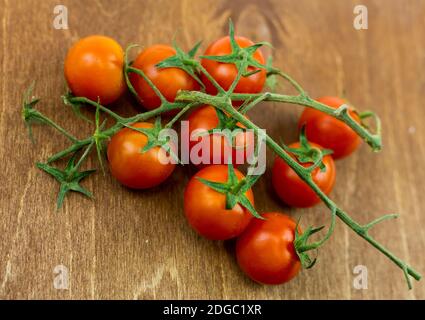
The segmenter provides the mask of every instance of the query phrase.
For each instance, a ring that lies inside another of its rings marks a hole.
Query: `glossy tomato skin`
[[[254,134],[250,131],[236,133],[233,147],[230,143],[228,139],[222,135],[216,134],[196,138],[195,134],[203,130],[207,131],[216,128],[219,124],[219,120],[215,109],[211,106],[202,106],[193,111],[188,118],[189,124],[189,136],[191,137],[189,143],[189,150],[192,151],[196,145],[200,146],[205,145],[205,150],[209,150],[209,155],[205,156],[209,164],[227,164],[229,161],[229,157],[231,157],[231,163],[237,165],[244,164],[254,152]],[[204,156],[202,150],[204,148],[198,148],[199,152],[193,152],[203,160]],[[243,124],[238,124],[239,128],[244,128]],[[201,164],[201,167],[207,163]]]
[[[201,60],[202,65],[224,90],[228,90],[236,77],[237,73],[237,69],[234,64],[224,63],[206,59]],[[236,93],[259,93],[263,88],[266,78],[266,72],[263,68],[257,73],[240,79],[234,91]],[[213,42],[207,49],[203,55],[217,56],[230,54],[231,52],[230,38],[227,36]],[[217,90],[204,74],[202,74],[201,79],[205,86],[208,94],[216,94]],[[246,37],[236,36],[235,38],[240,47],[243,48],[253,45],[254,43]],[[253,56],[260,64],[265,64],[264,56],[258,48]],[[258,68],[249,67],[248,70],[253,71]]]
[[[188,73],[178,68],[168,68],[158,69],[156,65],[166,59],[176,54],[175,49],[167,45],[162,45],[158,44],[147,48],[141,52],[133,63],[132,67],[142,70],[145,74],[159,90],[168,102],[174,102],[176,95],[179,90],[199,90],[200,86]],[[130,80],[137,93],[141,100],[144,107],[149,110],[157,108],[161,105],[160,99],[146,81],[140,76],[134,73],[130,73]]]
[[[190,180],[185,190],[184,197],[184,209],[186,217],[191,226],[201,235],[212,240],[225,240],[233,238],[239,235],[246,227],[253,217],[249,211],[239,204],[236,204],[234,208],[227,210],[225,207],[225,195],[212,189],[198,180],[199,177],[210,181],[221,182],[226,182],[228,177],[227,171],[228,171],[227,165],[213,165],[204,168],[197,172]],[[246,193],[248,199],[254,206],[254,197],[250,188]],[[235,168],[235,173],[239,180],[245,176]]]
[[[108,37],[98,35],[94,35],[82,39],[73,45],[69,50],[65,60],[64,71],[66,80],[70,89],[75,96],[85,97],[94,101],[100,100],[100,103],[106,105],[114,102],[121,96],[125,88],[125,84],[123,75],[124,53],[122,47],[114,40]]]
[[[111,173],[118,181],[129,188],[140,189],[147,189],[158,185],[167,179],[172,173],[175,168],[175,163],[162,164],[161,159],[167,158],[167,152],[159,146],[155,147],[144,153],[140,152],[146,144],[148,139],[144,134],[128,128],[123,128],[113,136],[108,146],[107,152]],[[136,128],[152,128],[153,124],[145,122],[140,122],[131,125]]]
[[[272,171],[272,182],[274,189],[281,200],[290,206],[301,208],[310,207],[315,205],[320,202],[320,199],[314,192],[295,172],[286,162],[279,157],[276,157],[274,163]],[[336,175],[336,170],[333,158],[329,155],[323,156],[323,162],[327,170],[323,172],[318,168],[314,169],[312,173],[313,180],[325,194],[329,194],[332,190],[335,183]],[[288,145],[291,148],[299,148],[299,142]],[[323,148],[320,146],[310,142],[310,145],[319,148]],[[309,166],[313,163],[304,163],[303,166]]]
[[[253,219],[237,241],[236,248],[236,253],[237,261],[241,269],[253,280],[260,283],[272,285],[282,284],[291,280],[300,272],[301,264],[295,250],[294,245],[296,222],[287,215],[274,212],[262,214],[265,220]]]
[[[306,108],[301,115],[298,126],[300,130],[305,123],[306,127],[306,134],[308,139],[326,148],[334,151],[333,156],[334,159],[338,159],[343,158],[353,153],[360,145],[362,140],[349,126],[331,116],[312,108]],[[324,96],[315,100],[336,109],[347,102],[341,98],[329,96]],[[352,109],[348,111],[352,118],[360,124],[360,120],[358,114]]]

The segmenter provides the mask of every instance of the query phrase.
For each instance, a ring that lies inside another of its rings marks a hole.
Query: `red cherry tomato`
[[[299,258],[295,250],[294,245],[296,223],[289,216],[274,212],[262,214],[265,220],[257,219],[253,219],[237,241],[236,250],[237,261],[240,267],[252,280],[266,284],[281,284],[289,281],[297,275],[300,269],[301,265]],[[298,231],[301,232],[298,227]]]
[[[209,239],[216,240],[226,240],[238,236],[246,227],[253,217],[251,213],[245,208],[238,203],[231,209],[226,209],[226,196],[214,190],[197,179],[202,178],[210,181],[219,182],[226,182],[228,178],[228,167],[225,165],[213,165],[204,168],[196,173],[190,180],[185,190],[184,197],[184,209],[186,217],[193,228],[201,235]],[[250,188],[245,194],[249,201],[254,205],[254,197]],[[236,175],[239,181],[245,176],[235,168]]]
[[[276,156],[272,171],[272,182],[274,189],[281,200],[290,206],[303,208],[304,207],[310,207],[320,202],[320,199],[308,185],[304,182],[286,162],[279,157]],[[336,174],[336,170],[334,162],[331,155],[325,155],[322,160],[327,170],[321,172],[320,168],[316,168],[311,172],[313,180],[325,194],[329,194],[332,190],[335,182]],[[290,148],[297,148],[301,145],[297,142],[289,145]],[[309,144],[313,147],[321,148],[321,146],[311,143]],[[302,165],[306,167],[312,165],[312,163],[303,163]]]
[[[318,144],[325,148],[333,150],[332,158],[339,159],[347,156],[354,152],[359,146],[362,140],[349,126],[331,116],[312,108],[306,108],[301,115],[299,122],[299,130],[305,123],[306,127],[306,134],[309,140]],[[346,101],[337,97],[325,97],[327,96],[316,99],[317,101],[336,109],[346,102]],[[360,124],[360,119],[357,113],[351,108],[349,111],[349,115]]]
[[[70,89],[75,96],[82,96],[97,102],[98,100],[105,105],[109,104],[117,100],[125,90],[125,84],[123,75],[124,53],[120,45],[114,40],[108,37],[96,35],[84,38],[75,43],[69,50],[65,60],[64,71],[66,80]]]
[[[205,156],[208,162],[202,164],[227,164],[229,161],[229,157],[231,157],[231,162],[237,165],[245,163],[248,158],[253,154],[254,148],[254,135],[252,131],[241,132],[235,132],[234,145],[231,145],[229,139],[221,134],[213,134],[205,136],[200,136],[196,139],[194,133],[214,129],[219,125],[219,119],[213,106],[204,106],[194,110],[188,118],[189,124],[189,135],[191,137],[189,144],[189,150],[192,151],[197,144],[199,148],[199,152],[194,152],[200,161],[204,158],[203,149],[208,150],[209,154]],[[245,127],[241,124],[237,124],[241,128]]]
[[[228,90],[235,79],[238,71],[235,65],[230,63],[223,63],[206,59],[201,60],[202,65],[224,90]],[[259,93],[263,88],[266,78],[266,70],[261,68],[259,72],[247,77],[242,77],[239,81],[234,91],[236,93]],[[205,52],[204,55],[217,56],[230,54],[232,52],[229,35],[212,43]],[[206,87],[206,91],[211,94],[216,94],[217,90],[204,74],[202,74],[201,79]],[[236,41],[241,48],[245,48],[254,44],[252,41],[244,37],[237,36],[235,37]],[[253,56],[259,63],[264,64],[265,62],[264,58],[260,50],[258,48]],[[248,71],[258,70],[258,68],[250,67],[249,66]]]
[[[138,189],[144,189],[153,187],[158,185],[164,181],[171,175],[175,168],[175,163],[164,164],[164,160],[168,157],[167,152],[162,148],[157,146],[143,153],[141,151],[148,141],[147,137],[142,133],[129,128],[123,128],[113,136],[108,146],[107,152],[111,173],[119,182],[128,187]],[[152,128],[153,124],[145,122],[140,122],[131,125],[136,128]]]
[[[176,53],[175,49],[167,45],[155,45],[147,48],[138,55],[132,66],[133,67],[142,70],[145,74],[159,90],[168,102],[174,102],[176,95],[179,90],[199,90],[199,84],[187,73],[181,69],[177,68],[166,68],[158,69],[156,65],[167,58],[175,55]],[[154,91],[142,77],[134,73],[130,73],[130,80],[142,102],[144,107],[149,110],[157,108],[161,105],[160,99]]]

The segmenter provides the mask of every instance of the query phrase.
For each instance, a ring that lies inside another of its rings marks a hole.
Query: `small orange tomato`
[[[184,195],[184,209],[186,217],[192,227],[201,235],[212,240],[226,240],[238,236],[246,227],[253,217],[251,213],[244,207],[238,203],[231,209],[226,209],[226,195],[218,192],[201,182],[198,178],[202,178],[210,181],[223,183],[227,181],[228,177],[228,169],[227,165],[212,165],[202,169],[193,176],[186,187]],[[253,190],[249,189],[245,194],[253,206],[254,204]],[[240,180],[245,176],[235,168],[236,177]]]
[[[224,63],[204,58],[201,62],[203,66],[224,90],[228,90],[237,76],[238,71],[236,65],[229,63]],[[247,77],[241,77],[233,92],[237,93],[257,93],[262,91],[266,78],[266,70],[249,66],[248,70],[249,72],[258,70],[260,71]],[[209,56],[218,56],[230,54],[232,50],[230,42],[230,37],[226,36],[215,41],[205,51],[204,55]],[[254,42],[247,38],[236,35],[235,39],[237,43],[241,48],[245,48],[254,45]],[[206,91],[211,94],[216,94],[217,90],[206,76],[202,73],[202,80],[206,87]],[[252,56],[260,63],[265,65],[265,59],[260,49],[257,49]]]
[[[173,102],[179,90],[199,90],[199,84],[187,73],[181,69],[172,67],[168,68],[158,69],[156,65],[166,59],[175,55],[176,53],[175,49],[167,45],[154,45],[142,51],[135,60],[132,67],[142,70],[163,95],[168,102]],[[143,104],[146,109],[151,110],[159,107],[161,104],[160,98],[143,78],[135,73],[130,73],[130,79],[132,84]]]
[[[65,60],[64,71],[66,80],[70,89],[75,96],[85,97],[94,101],[100,100],[100,103],[106,105],[116,101],[124,91],[125,85],[123,74],[124,54],[123,50],[119,44],[111,38],[98,35],[94,35],[82,39],[73,45],[69,50]]]
[[[129,128],[123,128],[113,136],[108,146],[107,152],[111,173],[119,182],[128,187],[138,189],[144,189],[153,187],[158,185],[164,181],[171,175],[175,168],[175,163],[164,163],[163,159],[167,159],[167,152],[162,148],[158,146],[154,147],[142,154],[143,147],[147,144],[148,138],[142,133]],[[141,122],[132,125],[132,127],[139,128],[152,128],[153,124],[145,122]]]

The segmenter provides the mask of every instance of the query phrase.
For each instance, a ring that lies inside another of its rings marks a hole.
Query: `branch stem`
[[[312,99],[307,96],[299,95],[295,96],[291,95],[286,95],[273,93],[269,93],[263,101],[280,102],[298,105],[313,108],[332,116],[339,120],[343,121],[345,123],[351,128],[371,147],[373,151],[379,151],[382,146],[382,142],[380,132],[380,127],[378,127],[377,133],[372,133],[367,129],[357,122],[349,115],[348,110],[342,112]],[[182,91],[177,98],[184,101],[199,101],[206,104],[211,103],[223,103],[218,96],[214,97],[201,92],[194,92]],[[243,101],[250,98],[253,99],[260,98],[263,94],[246,94],[234,93],[229,97],[233,100],[238,101]]]
[[[70,133],[65,129],[55,122],[49,118],[39,113],[42,118],[42,121],[47,124],[59,131],[61,133],[70,140],[70,141],[75,143],[79,141],[78,140],[75,136]]]
[[[72,103],[78,104],[79,103],[83,104],[87,104],[95,107],[112,117],[117,121],[122,121],[124,118],[120,116],[111,110],[109,108],[105,107],[99,103],[89,99],[85,97],[72,97],[68,100]]]
[[[391,260],[407,274],[411,276],[416,280],[420,280],[421,276],[418,272],[399,258],[368,234],[369,225],[363,226],[355,221],[344,211],[340,208],[316,185],[311,176],[310,172],[300,165],[278,144],[266,133],[266,142],[268,146],[292,168],[296,173],[318,196],[332,212],[350,228]],[[284,102],[303,105],[317,109],[335,117],[348,124],[352,128],[376,150],[380,148],[380,137],[372,135],[364,128],[356,122],[345,112],[335,112],[336,110],[325,105],[317,102],[305,96],[291,96],[275,94],[271,94],[266,100]],[[255,134],[261,129],[237,110],[222,97],[216,96],[212,96],[199,92],[190,92],[184,91],[179,94],[177,101],[196,101],[212,105],[227,113],[247,128],[254,130]],[[242,94],[232,95],[235,100],[243,100],[248,98],[252,98],[253,95]],[[409,289],[411,286],[410,281],[408,281]]]

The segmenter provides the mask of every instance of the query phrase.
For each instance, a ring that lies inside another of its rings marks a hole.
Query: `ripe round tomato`
[[[282,201],[283,201],[290,206],[302,208],[310,207],[320,202],[320,199],[314,192],[296,173],[286,162],[279,157],[276,157],[274,163],[272,171],[272,182],[274,189]],[[335,182],[336,174],[336,170],[333,158],[329,155],[325,155],[322,160],[326,168],[326,171],[321,171],[319,167],[316,168],[311,172],[313,180],[325,194],[329,194],[332,190]],[[297,142],[289,145],[290,148],[297,148],[301,145]],[[316,144],[310,142],[310,146],[319,148],[323,148]],[[303,163],[304,168],[313,164],[312,163]],[[296,160],[295,156],[292,157]]]
[[[235,132],[234,146],[231,145],[229,139],[221,134],[213,134],[196,138],[193,136],[189,142],[189,148],[190,152],[197,144],[200,147],[199,151],[191,157],[196,156],[201,160],[203,159],[203,149],[208,150],[209,155],[206,155],[208,163],[201,163],[204,164],[228,164],[230,155],[232,164],[244,164],[249,157],[254,153],[254,133],[250,131],[244,132]],[[192,137],[192,134],[196,133],[195,130],[207,130],[215,129],[219,124],[219,120],[215,108],[211,106],[202,106],[193,111],[188,118],[189,124],[189,137]],[[245,127],[241,124],[237,124],[241,128]],[[205,148],[201,148],[202,144]]]
[[[179,90],[199,90],[199,84],[187,73],[181,69],[177,68],[168,68],[158,69],[155,65],[168,58],[175,55],[176,53],[175,49],[167,45],[154,45],[147,48],[141,52],[133,63],[132,67],[142,70],[145,74],[159,90],[168,102],[174,102],[176,95]],[[140,76],[134,73],[130,73],[130,80],[138,95],[141,100],[144,107],[149,110],[157,108],[161,105],[160,99],[146,81]]]
[[[281,284],[289,281],[297,275],[301,267],[301,263],[294,247],[296,222],[288,216],[280,213],[273,212],[262,214],[265,220],[257,219],[253,219],[237,241],[236,248],[236,255],[239,266],[252,280],[266,284]],[[298,232],[301,232],[298,227]]]
[[[171,174],[175,167],[175,163],[170,163],[164,164],[164,161],[168,156],[167,152],[162,148],[158,146],[154,147],[143,154],[141,151],[148,141],[147,137],[142,133],[129,128],[123,128],[113,136],[108,146],[107,152],[111,173],[119,182],[128,187],[138,189],[144,189],[153,187],[158,185],[167,179]],[[145,122],[140,122],[131,125],[136,128],[152,128],[153,124]]]
[[[70,89],[75,96],[81,96],[97,102],[99,99],[101,104],[107,105],[117,100],[125,90],[125,84],[123,74],[124,54],[123,50],[117,42],[109,37],[94,35],[82,39],[73,45],[69,50],[65,60],[64,71],[66,80]]]
[[[354,152],[359,146],[362,140],[348,125],[337,119],[320,111],[310,108],[306,108],[301,115],[298,126],[300,130],[305,123],[306,127],[306,134],[309,140],[318,144],[326,148],[335,151],[332,155],[334,159],[339,159],[347,156]],[[342,98],[326,96],[316,99],[317,101],[336,109],[346,102]],[[356,122],[360,123],[360,119],[357,113],[351,108],[349,110],[349,114]]]
[[[206,59],[201,60],[202,65],[224,90],[228,90],[235,79],[238,72],[236,66],[230,63],[223,63]],[[263,88],[266,78],[266,73],[265,69],[261,69],[258,73],[240,79],[234,91],[236,93],[259,93]],[[232,52],[229,35],[212,43],[205,52],[204,55],[217,56],[226,55]],[[202,74],[201,79],[205,86],[208,94],[216,94],[217,90],[204,74]],[[254,44],[252,41],[244,37],[237,36],[235,37],[236,41],[241,48],[245,48]],[[264,64],[265,60],[260,50],[258,48],[253,56],[259,63]],[[249,67],[247,71],[253,71],[259,68]]]
[[[190,180],[185,190],[184,197],[184,208],[185,214],[191,226],[201,235],[209,239],[216,240],[226,240],[238,236],[246,227],[253,217],[249,211],[238,203],[231,209],[226,209],[226,195],[214,190],[197,179],[199,177],[210,181],[219,182],[227,182],[228,176],[228,169],[227,165],[213,165],[204,168],[197,172]],[[249,201],[254,205],[254,198],[252,190],[250,188],[245,194]],[[235,168],[236,175],[239,181],[245,176]]]

